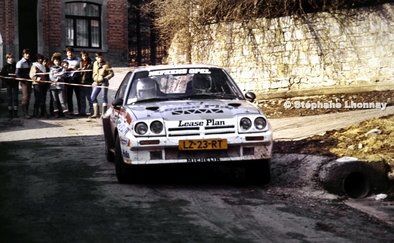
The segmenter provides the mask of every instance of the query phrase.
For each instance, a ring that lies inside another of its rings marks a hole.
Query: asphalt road
[[[6,142],[0,143],[2,154],[0,161],[0,242],[394,242],[394,229],[392,225],[347,206],[344,200],[324,192],[315,187],[303,170],[297,170],[302,162],[291,161],[285,156],[277,155],[274,159],[273,182],[263,188],[247,184],[242,169],[216,168],[208,165],[204,168],[183,168],[173,167],[142,170],[143,176],[139,184],[131,185],[122,185],[117,183],[113,164],[106,162],[103,152],[103,140],[100,136],[79,136]],[[314,157],[309,159],[315,161],[323,158]],[[302,179],[303,172],[307,180]]]
[[[141,171],[142,179],[138,185],[122,185],[117,183],[113,165],[105,160],[101,123],[99,119],[76,118],[72,119],[18,119],[10,122],[0,116],[0,242],[394,242],[394,209],[392,201],[376,201],[373,197],[360,200],[352,200],[327,193],[318,186],[315,176],[319,164],[328,158],[320,157],[276,154],[273,160],[272,182],[264,188],[246,184],[243,169],[218,168],[208,165],[204,168],[187,168],[169,167]],[[335,117],[315,117],[289,118],[271,121],[275,132],[275,139],[295,139],[358,122],[362,119],[383,115],[380,111],[369,110],[365,113],[338,113]],[[113,94],[125,70],[120,70],[111,83],[109,94]],[[380,211],[378,206],[385,206],[386,211]]]

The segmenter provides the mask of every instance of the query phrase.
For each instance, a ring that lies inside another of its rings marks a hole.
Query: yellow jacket
[[[112,78],[114,75],[112,68],[109,63],[106,62],[98,63],[96,60],[93,65],[93,78],[94,82],[98,85],[100,85],[102,84],[104,80],[108,80]]]

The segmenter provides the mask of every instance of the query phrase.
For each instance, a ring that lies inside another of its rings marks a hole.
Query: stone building
[[[0,53],[2,57],[0,60],[0,66],[3,66],[4,58],[4,54],[8,52],[14,53],[17,59],[18,59],[23,48],[30,48],[34,58],[36,53],[40,53],[49,56],[55,51],[59,51],[65,54],[65,47],[73,47],[77,53],[82,50],[86,50],[92,53],[97,51],[104,52],[108,60],[115,66],[126,66],[128,61],[128,0],[89,0],[85,1],[73,0],[0,0]]]

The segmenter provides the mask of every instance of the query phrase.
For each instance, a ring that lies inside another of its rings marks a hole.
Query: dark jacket
[[[11,77],[15,74],[16,70],[16,63],[14,62],[12,63],[6,63],[3,67],[0,73],[1,76],[10,77]],[[6,85],[11,86],[18,86],[19,82],[18,81],[14,79],[2,78],[3,81]]]
[[[81,72],[81,82],[82,84],[91,85],[93,82],[92,71],[93,65],[91,60],[89,58],[87,62],[85,62],[81,61],[81,65],[80,70],[89,70],[91,71]]]

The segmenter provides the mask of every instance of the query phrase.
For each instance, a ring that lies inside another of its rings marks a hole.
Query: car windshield
[[[209,99],[244,99],[244,98],[241,92],[234,82],[226,72],[219,68],[174,68],[172,69],[164,69],[149,71],[144,71],[138,72],[134,75],[129,93],[128,94],[128,104],[138,102],[158,101],[167,100]]]

